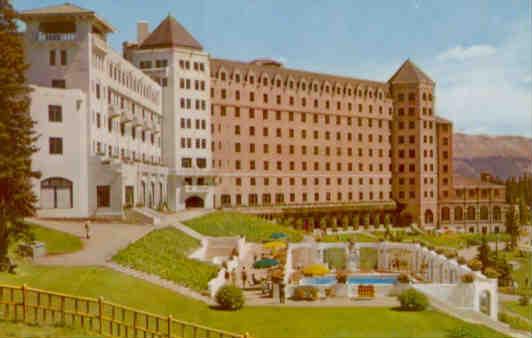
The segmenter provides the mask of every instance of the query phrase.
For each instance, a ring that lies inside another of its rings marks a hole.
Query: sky
[[[168,1],[158,0],[142,1],[134,0],[69,0],[79,6],[93,10],[118,30],[108,38],[114,48],[120,52],[122,41],[136,39],[136,21],[148,20],[151,31],[170,13],[189,30],[212,56],[240,60],[250,60],[262,57],[276,58],[287,67],[382,81],[387,81],[408,57],[436,81],[436,111],[438,115],[451,119],[457,132],[484,134],[532,136],[532,67],[531,0],[430,0],[374,0],[370,1],[354,0],[181,0]],[[20,10],[59,4],[64,1],[34,0],[13,0],[14,6]]]

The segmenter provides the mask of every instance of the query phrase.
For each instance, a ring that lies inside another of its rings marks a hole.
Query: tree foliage
[[[16,22],[17,14],[8,0],[0,0],[0,54],[0,196],[0,266],[4,266],[7,259],[8,246],[12,241],[30,237],[30,230],[27,224],[23,222],[23,217],[29,216],[34,213],[34,205],[36,198],[32,192],[31,178],[40,176],[31,170],[31,156],[36,150],[34,145],[36,138],[33,128],[34,124],[29,113],[30,100],[29,95],[30,89],[25,82],[25,71],[27,67],[24,61],[24,53],[22,37],[18,32]]]

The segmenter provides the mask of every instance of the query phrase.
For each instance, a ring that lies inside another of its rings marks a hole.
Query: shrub
[[[473,259],[469,261],[468,266],[474,271],[478,271],[482,269],[482,262],[480,260],[476,259]]]
[[[529,299],[530,298],[526,295],[521,295],[519,298],[519,304],[522,306],[528,306],[530,302]]]
[[[422,311],[426,309],[429,303],[427,297],[422,293],[413,289],[407,289],[397,296],[400,303],[400,309],[407,311]]]
[[[221,308],[227,310],[237,310],[242,308],[245,302],[243,293],[241,289],[233,285],[223,285],[217,292],[215,296],[216,301]]]
[[[460,256],[457,259],[457,263],[461,265],[467,264],[466,263],[466,259],[464,257]]]
[[[451,259],[457,257],[457,252],[455,250],[449,249],[445,249],[443,253],[446,258]]]
[[[336,274],[337,283],[344,284],[347,282],[348,274],[348,272],[344,270],[338,270]]]
[[[308,266],[303,269],[303,274],[306,276],[322,276],[328,273],[329,269],[325,266],[321,264],[313,264]]]
[[[233,248],[231,252],[231,257],[235,257],[239,255],[237,248]]]
[[[491,278],[498,278],[500,274],[493,268],[489,267],[485,269],[484,274],[486,277]]]
[[[314,286],[306,285],[304,286],[299,286],[295,288],[293,298],[295,300],[317,300],[319,295],[319,289]]]
[[[481,338],[482,336],[477,330],[467,327],[458,327],[448,331],[447,338]]]
[[[462,275],[461,280],[464,283],[473,283],[475,279],[475,276],[473,274],[470,273]]]
[[[437,248],[435,251],[436,253],[440,255],[444,253],[444,249],[440,248]]]
[[[410,280],[409,276],[403,273],[402,273],[397,277],[397,281],[400,283],[409,283],[410,281]]]

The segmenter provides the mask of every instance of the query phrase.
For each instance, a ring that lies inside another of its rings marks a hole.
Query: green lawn
[[[241,235],[245,236],[247,241],[256,242],[264,241],[270,239],[271,233],[281,232],[286,233],[289,237],[289,241],[296,242],[302,240],[302,234],[294,229],[271,222],[252,215],[249,215],[236,212],[227,212],[217,211],[200,217],[186,221],[185,224],[200,233],[210,236],[232,236]]]
[[[0,320],[0,337],[16,337],[49,338],[65,337],[72,338],[91,337],[95,337],[95,335],[86,332],[80,329],[55,326],[39,326],[17,322],[18,323]]]
[[[113,261],[125,266],[131,267],[138,270],[158,275],[166,279],[170,280],[198,291],[207,290],[209,280],[215,277],[219,269],[217,266],[206,263],[193,259],[188,258],[188,255],[200,246],[200,242],[197,240],[172,227],[168,227],[163,229],[153,231],[148,234],[119,252],[113,257]]]
[[[355,242],[377,242],[378,238],[377,237],[362,233],[355,233],[353,234],[343,234],[331,235],[327,235],[322,238],[322,241],[327,242],[346,242],[350,240],[350,239]]]
[[[517,313],[526,318],[529,318],[532,322],[532,303],[527,306],[520,305],[518,302],[506,302],[504,303],[503,304],[504,308],[508,309],[511,312]]]
[[[40,226],[35,224],[31,224],[30,226],[33,233],[36,241],[44,242],[46,246],[47,254],[61,254],[74,252],[82,249],[82,242],[80,238],[71,234]]]
[[[232,312],[214,310],[202,303],[179,295],[173,292],[135,278],[103,268],[71,267],[42,267],[23,265],[19,275],[0,274],[0,282],[15,284],[26,283],[30,286],[92,297],[102,296],[107,300],[163,315],[171,314],[176,318],[234,332],[249,332],[254,337],[387,337],[447,337],[449,330],[459,327],[467,327],[484,337],[504,337],[486,328],[471,324],[467,324],[456,319],[434,311],[416,312],[401,312],[386,308],[352,307],[348,308],[256,307],[246,307],[240,311]]]

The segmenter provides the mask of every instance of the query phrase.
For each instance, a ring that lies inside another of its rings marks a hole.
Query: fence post
[[[98,305],[99,311],[98,309],[99,327],[99,334],[103,334],[103,321],[104,307],[104,303],[103,305],[104,300],[103,297],[100,296],[98,299]]]
[[[26,293],[27,285],[25,284],[23,284],[21,288],[22,292],[22,319],[24,323],[26,320]]]
[[[168,318],[168,329],[167,327],[168,334],[168,338],[172,338],[172,332],[171,334],[172,328],[172,315],[169,315]]]

